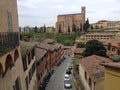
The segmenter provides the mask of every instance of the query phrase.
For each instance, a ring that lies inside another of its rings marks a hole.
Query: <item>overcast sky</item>
[[[55,24],[57,20],[57,15],[62,14],[80,13],[81,11],[81,6],[85,6],[86,8],[86,19],[89,18],[90,23],[93,23],[98,21],[99,20],[120,20],[120,0],[17,0],[18,8],[19,22],[19,26],[28,26],[26,25],[33,26],[44,26],[42,25],[46,24],[46,26],[55,26]]]

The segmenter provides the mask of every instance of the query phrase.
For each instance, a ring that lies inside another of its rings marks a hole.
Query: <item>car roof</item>
[[[70,76],[67,74],[65,74],[65,77]]]

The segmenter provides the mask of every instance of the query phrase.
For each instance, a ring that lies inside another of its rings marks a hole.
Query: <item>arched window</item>
[[[7,69],[12,67],[14,64],[12,60],[12,56],[10,55],[8,55],[6,59],[5,66],[5,71],[7,71]]]
[[[17,49],[16,49],[14,53],[14,61],[16,61],[19,57],[19,53]]]

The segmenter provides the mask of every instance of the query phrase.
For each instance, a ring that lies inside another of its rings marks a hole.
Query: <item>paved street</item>
[[[66,70],[68,66],[71,62],[72,61],[70,57],[68,56],[66,56],[66,59],[57,67],[56,67],[55,71],[51,77],[51,78],[46,88],[46,90],[67,90],[65,89],[64,88],[64,77]],[[76,90],[72,88],[74,88],[74,85],[72,85],[73,87],[70,89],[68,90]],[[72,74],[71,75],[72,77]],[[72,78],[71,79],[72,81]]]

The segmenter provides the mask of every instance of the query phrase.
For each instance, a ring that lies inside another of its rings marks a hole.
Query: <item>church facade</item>
[[[82,33],[83,29],[83,26],[85,22],[85,11],[86,13],[85,7],[81,7],[81,13],[69,14],[58,15],[57,17],[56,28],[56,32],[65,33],[69,33],[81,31]]]

